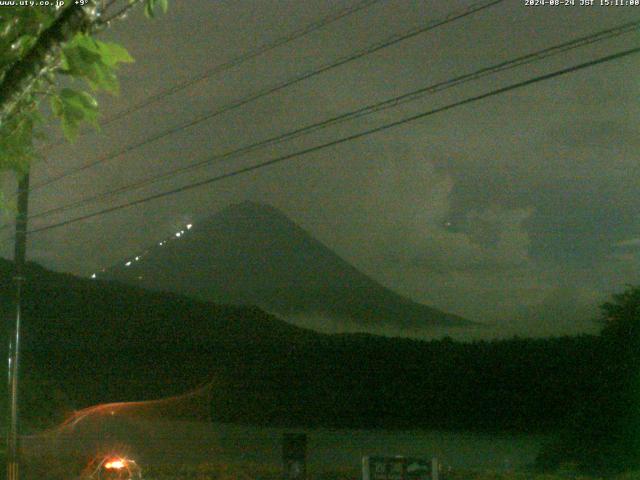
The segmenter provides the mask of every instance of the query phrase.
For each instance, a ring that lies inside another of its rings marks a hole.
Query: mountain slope
[[[389,325],[405,328],[417,328],[429,326],[456,326],[468,323],[464,319],[415,302],[391,291],[356,269],[306,232],[275,208],[266,205],[244,202],[227,208],[176,237],[156,245],[140,255],[139,261],[130,258],[120,262],[98,276],[157,290],[174,291],[208,301],[245,305],[254,305],[282,316],[301,315],[316,315],[352,322],[360,326]]]
[[[362,334],[325,335],[298,328],[254,308],[214,305],[174,294],[149,292],[131,286],[55,273],[30,263],[26,273],[21,341],[21,421],[36,430],[63,414],[97,403],[159,398],[189,391],[208,382],[212,417],[221,421],[290,426],[487,429],[530,431],[558,426],[573,408],[573,398],[592,399],[593,392],[607,391],[607,383],[599,387],[598,376],[599,355],[604,351],[596,338],[584,337],[462,344],[448,339],[430,342]],[[0,259],[0,312],[10,320],[13,288],[11,263]],[[172,415],[183,411],[143,410],[139,414]],[[0,407],[6,399],[6,382],[0,385]],[[8,338],[9,320],[0,326],[4,338]],[[0,353],[6,358],[6,344],[0,344]],[[6,375],[6,362],[0,373]]]
[[[36,369],[42,377],[59,380],[79,395],[80,402],[86,404],[105,399],[114,400],[138,398],[152,398],[159,395],[179,393],[209,379],[225,365],[241,365],[244,358],[261,355],[271,348],[287,348],[291,345],[315,339],[320,334],[291,325],[254,307],[219,305],[199,301],[176,294],[146,291],[140,288],[49,271],[29,262],[26,272],[27,282],[23,293],[21,339],[24,374],[28,376]],[[6,320],[0,327],[1,338],[8,338],[13,316],[13,268],[12,263],[0,258],[0,312]],[[6,341],[0,344],[0,354],[6,359]]]

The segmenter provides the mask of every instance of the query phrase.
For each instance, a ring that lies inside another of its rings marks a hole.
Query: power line
[[[262,45],[255,49],[242,54],[186,80],[148,97],[142,101],[112,116],[101,123],[103,125],[108,125],[145,107],[172,95],[193,85],[271,51],[323,28],[328,25],[348,16],[370,7],[383,0],[365,0],[331,14],[285,36],[280,37],[271,42]]]
[[[383,0],[364,0],[353,5],[332,13],[293,32],[232,58],[224,63],[217,65],[195,76],[171,86],[145,98],[140,102],[119,112],[100,122],[101,126],[106,126],[120,119],[130,115],[143,108],[159,101],[191,86],[223,72],[238,66],[247,61],[269,52],[314,32],[339,20],[381,2]],[[63,145],[65,141],[61,141],[48,145],[51,147]]]
[[[180,193],[227,179],[264,168],[291,159],[302,156],[386,130],[464,105],[495,96],[520,88],[581,70],[587,68],[625,57],[640,52],[640,46],[609,55],[527,80],[519,82],[462,100],[374,128],[370,129],[319,145],[274,158],[270,160],[246,167],[170,190],[125,203],[49,225],[31,230],[27,233],[33,234],[42,232],[71,224],[158,199]]]
[[[466,17],[500,3],[505,0],[486,0],[472,4],[466,8],[450,14],[441,19],[433,21],[421,27],[412,29],[402,34],[395,34],[382,41],[371,45],[357,52],[314,70],[298,75],[275,86],[269,87],[249,96],[231,103],[214,111],[207,113],[187,122],[169,129],[99,158],[89,163],[70,170],[31,187],[31,192],[35,191],[74,174],[121,156],[163,138],[191,127],[222,114],[240,107],[259,99],[275,93],[293,85],[378,51],[436,28]]]
[[[587,45],[606,40],[634,31],[640,26],[640,19],[604,30],[512,59],[445,81],[430,85],[399,96],[369,105],[283,134],[208,158],[192,164],[174,169],[149,178],[144,179],[61,206],[40,212],[29,218],[33,219],[61,212],[121,193],[140,188],[177,175],[201,168],[214,162],[247,153],[266,146],[273,145],[296,138],[333,125],[358,118],[394,107],[420,98],[427,94],[434,93],[491,75],[528,64]]]

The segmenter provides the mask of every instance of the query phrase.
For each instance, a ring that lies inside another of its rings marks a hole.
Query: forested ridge
[[[500,432],[554,432],[564,439],[544,453],[542,460],[553,465],[560,450],[566,456],[576,455],[576,445],[571,446],[572,432],[580,431],[596,440],[607,438],[612,428],[630,426],[635,420],[633,397],[637,357],[637,329],[605,327],[602,335],[535,339],[522,338],[464,343],[446,338],[431,342],[360,334],[325,335],[292,326],[255,308],[214,305],[167,293],[152,293],[132,287],[53,273],[33,264],[29,266],[29,287],[25,296],[22,371],[24,380],[22,417],[32,430],[61,419],[66,412],[96,403],[157,398],[183,392],[212,379],[215,383],[211,408],[213,419],[254,424],[364,428],[413,428]],[[10,315],[11,264],[2,261],[0,271],[5,314]],[[621,338],[632,340],[623,350]],[[627,438],[622,431],[617,438]]]

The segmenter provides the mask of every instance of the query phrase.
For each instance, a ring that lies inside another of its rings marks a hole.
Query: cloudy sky
[[[640,55],[631,56],[496,96],[218,183],[32,236],[29,257],[57,270],[86,275],[170,234],[177,226],[203,218],[234,202],[253,200],[274,205],[346,259],[383,284],[414,299],[477,321],[493,323],[502,335],[537,335],[596,331],[597,304],[628,283],[640,283],[640,194],[639,129]],[[186,165],[355,109],[585,35],[640,18],[640,7],[565,6],[528,7],[524,0],[509,0],[310,78],[33,192],[32,214]],[[297,40],[210,77],[103,127],[99,135],[89,132],[74,144],[45,148],[46,157],[34,167],[32,184],[38,183],[348,55],[469,6],[469,1],[382,0]],[[356,1],[284,0],[173,0],[169,14],[150,22],[137,12],[103,36],[127,46],[137,62],[121,68],[121,96],[100,98],[106,119],[153,95],[352,5]],[[37,228],[319,144],[640,44],[637,31],[420,98],[394,108],[200,169],[127,193],[30,222]]]

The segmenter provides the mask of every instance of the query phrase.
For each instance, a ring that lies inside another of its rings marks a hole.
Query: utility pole
[[[27,223],[29,187],[29,173],[28,171],[19,178],[18,185],[18,206],[15,225],[14,273],[15,297],[15,324],[9,347],[9,395],[10,399],[9,406],[9,425],[7,435],[7,480],[19,480],[19,447],[18,424],[18,388],[19,358],[21,313],[21,305],[23,287],[25,279],[24,275],[26,255]]]

